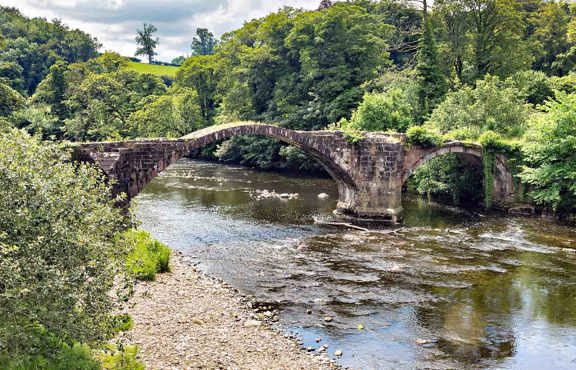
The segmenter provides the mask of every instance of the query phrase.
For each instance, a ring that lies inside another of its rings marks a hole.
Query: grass
[[[170,249],[165,245],[151,238],[150,234],[142,230],[128,230],[119,236],[117,242],[122,243],[126,243],[129,247],[130,251],[127,257],[126,266],[128,273],[135,278],[139,280],[154,280],[157,273],[169,272],[169,267]]]
[[[177,72],[180,67],[149,64],[134,62],[129,60],[127,67],[127,69],[135,71],[141,73],[147,73],[159,76],[167,76],[173,78],[175,78]]]

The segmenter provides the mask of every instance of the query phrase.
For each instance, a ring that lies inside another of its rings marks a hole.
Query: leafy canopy
[[[13,130],[0,135],[0,355],[9,352],[13,356],[34,355],[36,351],[43,351],[45,332],[70,344],[74,342],[87,343],[104,340],[113,332],[112,313],[112,290],[114,278],[121,268],[122,250],[114,246],[113,237],[123,225],[119,211],[113,207],[110,190],[99,171],[88,164],[75,164],[65,161],[68,156],[54,145],[41,143],[20,131]]]

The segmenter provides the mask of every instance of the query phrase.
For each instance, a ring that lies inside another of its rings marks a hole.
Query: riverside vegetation
[[[182,136],[200,128],[233,120],[260,120],[299,130],[340,129],[353,141],[362,139],[364,131],[406,132],[413,144],[436,145],[449,139],[483,143],[487,155],[482,169],[470,169],[455,155],[432,160],[411,177],[409,187],[428,197],[458,204],[469,202],[490,204],[490,194],[475,191],[491,174],[491,154],[506,152],[525,200],[565,218],[574,215],[576,198],[576,7],[568,2],[532,0],[438,0],[430,7],[390,0],[375,1],[357,0],[333,3],[325,0],[316,11],[285,8],[259,19],[254,19],[217,40],[206,30],[199,30],[192,57],[179,59],[182,64],[175,76],[141,73],[131,68],[129,60],[113,52],[99,53],[99,41],[82,31],[72,30],[60,22],[25,18],[17,9],[0,7],[0,175],[2,208],[0,222],[0,363],[17,368],[60,366],[71,358],[86,360],[86,368],[101,366],[89,355],[119,331],[119,321],[113,314],[112,290],[121,290],[114,277],[127,275],[126,260],[136,276],[149,278],[165,268],[166,251],[139,232],[120,233],[133,226],[112,207],[109,190],[100,173],[90,166],[68,163],[64,142]],[[321,168],[301,150],[261,137],[237,137],[205,150],[202,155],[265,169],[295,169],[317,173]],[[137,264],[129,251],[145,256]]]

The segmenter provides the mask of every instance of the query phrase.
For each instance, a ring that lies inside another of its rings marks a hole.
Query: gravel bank
[[[135,322],[133,330],[125,334],[124,339],[140,348],[140,357],[149,369],[328,369],[336,367],[325,355],[315,355],[302,350],[296,340],[288,338],[263,320],[263,315],[255,313],[237,293],[223,284],[202,274],[189,264],[181,254],[174,252],[171,261],[172,273],[158,274],[156,282],[138,283],[130,303],[129,311]],[[266,312],[266,316],[272,320],[271,312]]]

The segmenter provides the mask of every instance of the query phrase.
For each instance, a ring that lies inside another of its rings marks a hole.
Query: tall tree
[[[159,42],[159,38],[153,38],[153,33],[157,32],[157,28],[153,25],[144,23],[142,30],[138,29],[137,31],[136,42],[140,47],[137,49],[135,54],[136,56],[140,55],[147,56],[149,63],[153,63],[155,54],[156,55],[158,54],[154,51],[157,47]]]
[[[218,41],[211,32],[204,28],[198,28],[196,32],[197,36],[198,37],[194,37],[191,46],[194,55],[210,55],[214,54],[214,50],[218,42]]]
[[[333,4],[331,0],[322,0],[320,3],[318,10],[321,10],[326,9],[332,6]]]
[[[424,26],[420,47],[418,54],[417,70],[418,80],[418,94],[420,110],[419,115],[423,120],[441,100],[447,90],[446,80],[439,65],[436,42],[434,36],[431,23],[429,18],[425,13]]]

